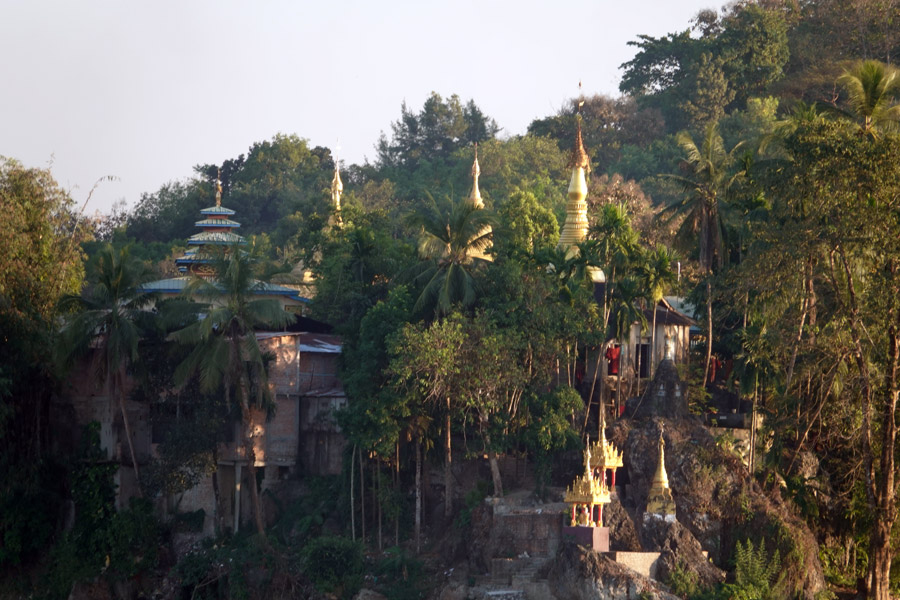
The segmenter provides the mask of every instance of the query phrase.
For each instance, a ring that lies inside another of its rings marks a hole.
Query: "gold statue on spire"
[[[341,195],[343,190],[343,186],[339,171],[339,162],[336,155],[334,161],[335,166],[331,189],[333,214],[329,221],[331,225],[335,226],[339,229],[343,227],[341,212]]]
[[[478,160],[478,145],[476,141],[475,146],[475,153],[474,160],[471,172],[473,180],[473,186],[470,195],[468,199],[475,207],[480,209],[485,207],[480,192],[479,186],[480,166]]]
[[[215,183],[216,193],[215,197],[216,201],[215,206],[217,207],[221,207],[222,191],[223,191],[221,179],[221,169],[217,169],[217,178]]]

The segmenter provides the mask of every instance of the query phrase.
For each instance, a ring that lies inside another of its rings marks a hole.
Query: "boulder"
[[[661,600],[678,600],[658,583],[616,563],[603,555],[568,542],[563,542],[549,568],[548,579],[555,598],[559,600],[633,600],[647,596]]]

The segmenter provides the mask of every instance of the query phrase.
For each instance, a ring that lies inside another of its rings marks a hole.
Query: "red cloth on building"
[[[618,375],[619,367],[619,361],[621,352],[621,348],[618,346],[610,346],[605,353],[605,357],[609,364],[609,375]]]

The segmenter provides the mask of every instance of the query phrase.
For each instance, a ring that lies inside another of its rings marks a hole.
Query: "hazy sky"
[[[100,183],[85,212],[105,211],[120,198],[133,205],[143,192],[153,192],[166,182],[191,176],[194,164],[222,162],[279,133],[296,133],[312,144],[330,147],[348,164],[374,158],[378,135],[400,116],[401,102],[418,111],[431,91],[473,100],[502,127],[501,135],[523,134],[531,120],[556,112],[583,81],[584,93],[617,95],[621,64],[635,55],[628,43],[642,33],[656,36],[683,29],[701,8],[717,8],[722,3],[705,0],[573,0],[564,3],[534,0],[372,0],[146,1],[0,0],[0,154],[39,168],[51,163],[55,177],[81,204],[96,181],[111,174],[119,180]]]

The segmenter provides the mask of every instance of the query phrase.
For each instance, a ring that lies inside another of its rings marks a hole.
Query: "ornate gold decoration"
[[[576,141],[569,163],[571,170],[571,177],[567,193],[566,216],[559,239],[558,248],[566,251],[568,258],[578,254],[577,244],[581,242],[586,238],[588,230],[587,205],[586,200],[588,189],[586,178],[586,174],[590,169],[589,158],[584,148],[581,129],[581,116],[579,113],[576,117]],[[589,267],[589,271],[592,282],[605,282],[605,275],[601,269],[594,267]]]
[[[330,219],[330,223],[340,229],[343,226],[341,214],[341,196],[343,189],[342,181],[340,177],[338,160],[335,157],[335,169],[331,187],[332,203],[334,213]]]
[[[600,439],[592,444],[591,454],[592,456],[591,467],[603,469],[613,468],[617,469],[623,467],[623,452],[619,450],[605,438],[605,433],[601,426],[601,435]]]
[[[578,524],[593,526],[598,526],[593,520],[593,506],[607,504],[611,501],[610,494],[603,477],[597,478],[593,477],[590,443],[584,449],[584,463],[585,471],[581,476],[577,477],[571,486],[567,488],[564,501],[572,506],[571,526]],[[576,513],[579,506],[589,509],[587,522],[577,522]]]

